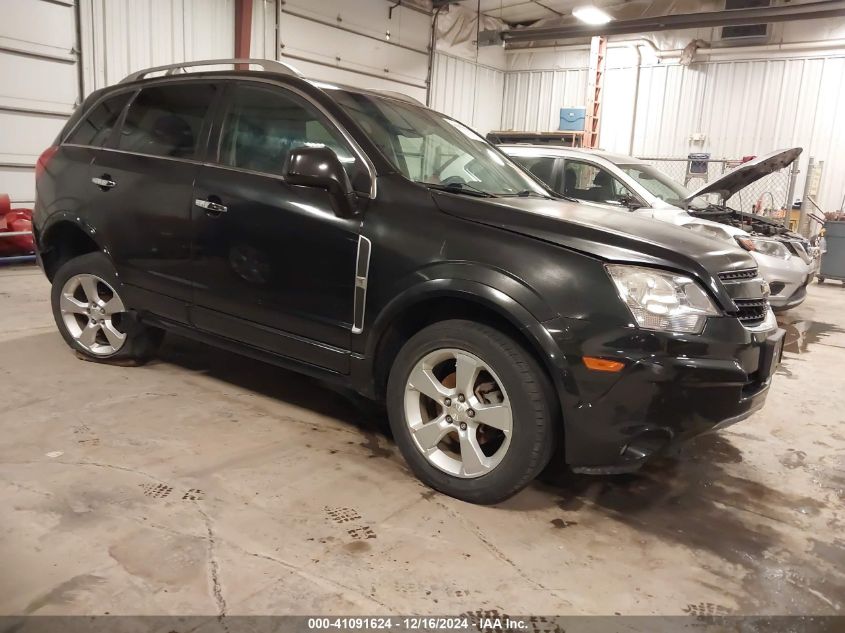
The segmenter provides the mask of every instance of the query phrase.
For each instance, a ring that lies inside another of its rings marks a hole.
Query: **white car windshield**
[[[392,165],[408,179],[429,186],[482,195],[509,196],[537,196],[548,197],[552,194],[483,138],[461,123],[426,108],[397,100],[343,90],[338,90],[332,95],[336,101],[363,129]]]
[[[656,198],[677,207],[686,207],[685,199],[689,197],[691,192],[681,185],[653,166],[642,163],[635,164],[622,164],[616,165]],[[690,206],[696,208],[706,208],[708,204],[707,200],[699,196],[691,201]]]

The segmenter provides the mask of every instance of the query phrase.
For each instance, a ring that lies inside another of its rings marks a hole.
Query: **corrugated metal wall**
[[[505,72],[501,70],[438,51],[435,56],[435,61],[432,82],[431,108],[447,114],[467,124],[480,133],[484,134],[500,127],[503,109],[502,98],[504,91]]]
[[[86,92],[118,82],[130,72],[147,67],[188,60],[223,58],[232,58],[234,51],[234,0],[78,0],[80,5],[83,77]]]
[[[804,147],[801,164],[804,169],[810,156],[826,162],[819,199],[825,210],[840,208],[845,188],[845,62],[845,53],[841,56],[715,61],[682,66],[674,63],[641,67],[633,140],[631,135],[637,67],[608,68],[605,81],[600,145],[605,149],[642,156],[682,157],[693,151],[710,152],[714,158],[736,158],[793,146]],[[511,71],[506,74],[503,128],[545,131],[557,129],[559,107],[585,104],[586,68]],[[690,135],[697,132],[705,134],[705,143],[690,143]],[[803,178],[799,177],[796,195],[801,195]]]
[[[540,131],[556,130],[559,126],[561,107],[577,106],[585,104],[587,83],[587,69],[576,69],[539,71],[507,72],[505,79],[504,108],[501,128],[535,132]]]

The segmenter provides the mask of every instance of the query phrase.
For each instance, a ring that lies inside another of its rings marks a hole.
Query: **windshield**
[[[657,198],[676,206],[682,206],[690,192],[681,185],[671,179],[665,174],[654,167],[646,164],[633,164],[629,165],[618,165],[618,167],[635,180],[650,193]]]
[[[550,193],[480,136],[462,124],[433,111],[396,100],[339,90],[332,95],[337,102],[362,128],[397,170],[409,179],[429,186],[446,187],[484,195],[539,195],[547,197]]]

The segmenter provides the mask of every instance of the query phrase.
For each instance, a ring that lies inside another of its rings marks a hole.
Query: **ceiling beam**
[[[796,4],[684,14],[667,15],[616,21],[612,21],[604,25],[575,24],[557,27],[542,27],[504,30],[500,35],[505,42],[521,42],[578,38],[599,35],[617,35],[672,30],[791,21],[845,17],[845,0],[823,0],[804,4]]]

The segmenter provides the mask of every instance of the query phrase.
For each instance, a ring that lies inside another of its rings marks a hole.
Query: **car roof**
[[[531,150],[549,155],[576,156],[581,156],[585,158],[595,157],[603,159],[614,164],[648,164],[643,161],[632,156],[614,153],[598,149],[555,146],[556,145],[511,143],[509,144],[502,144],[498,146],[506,153],[510,149],[524,149]]]

